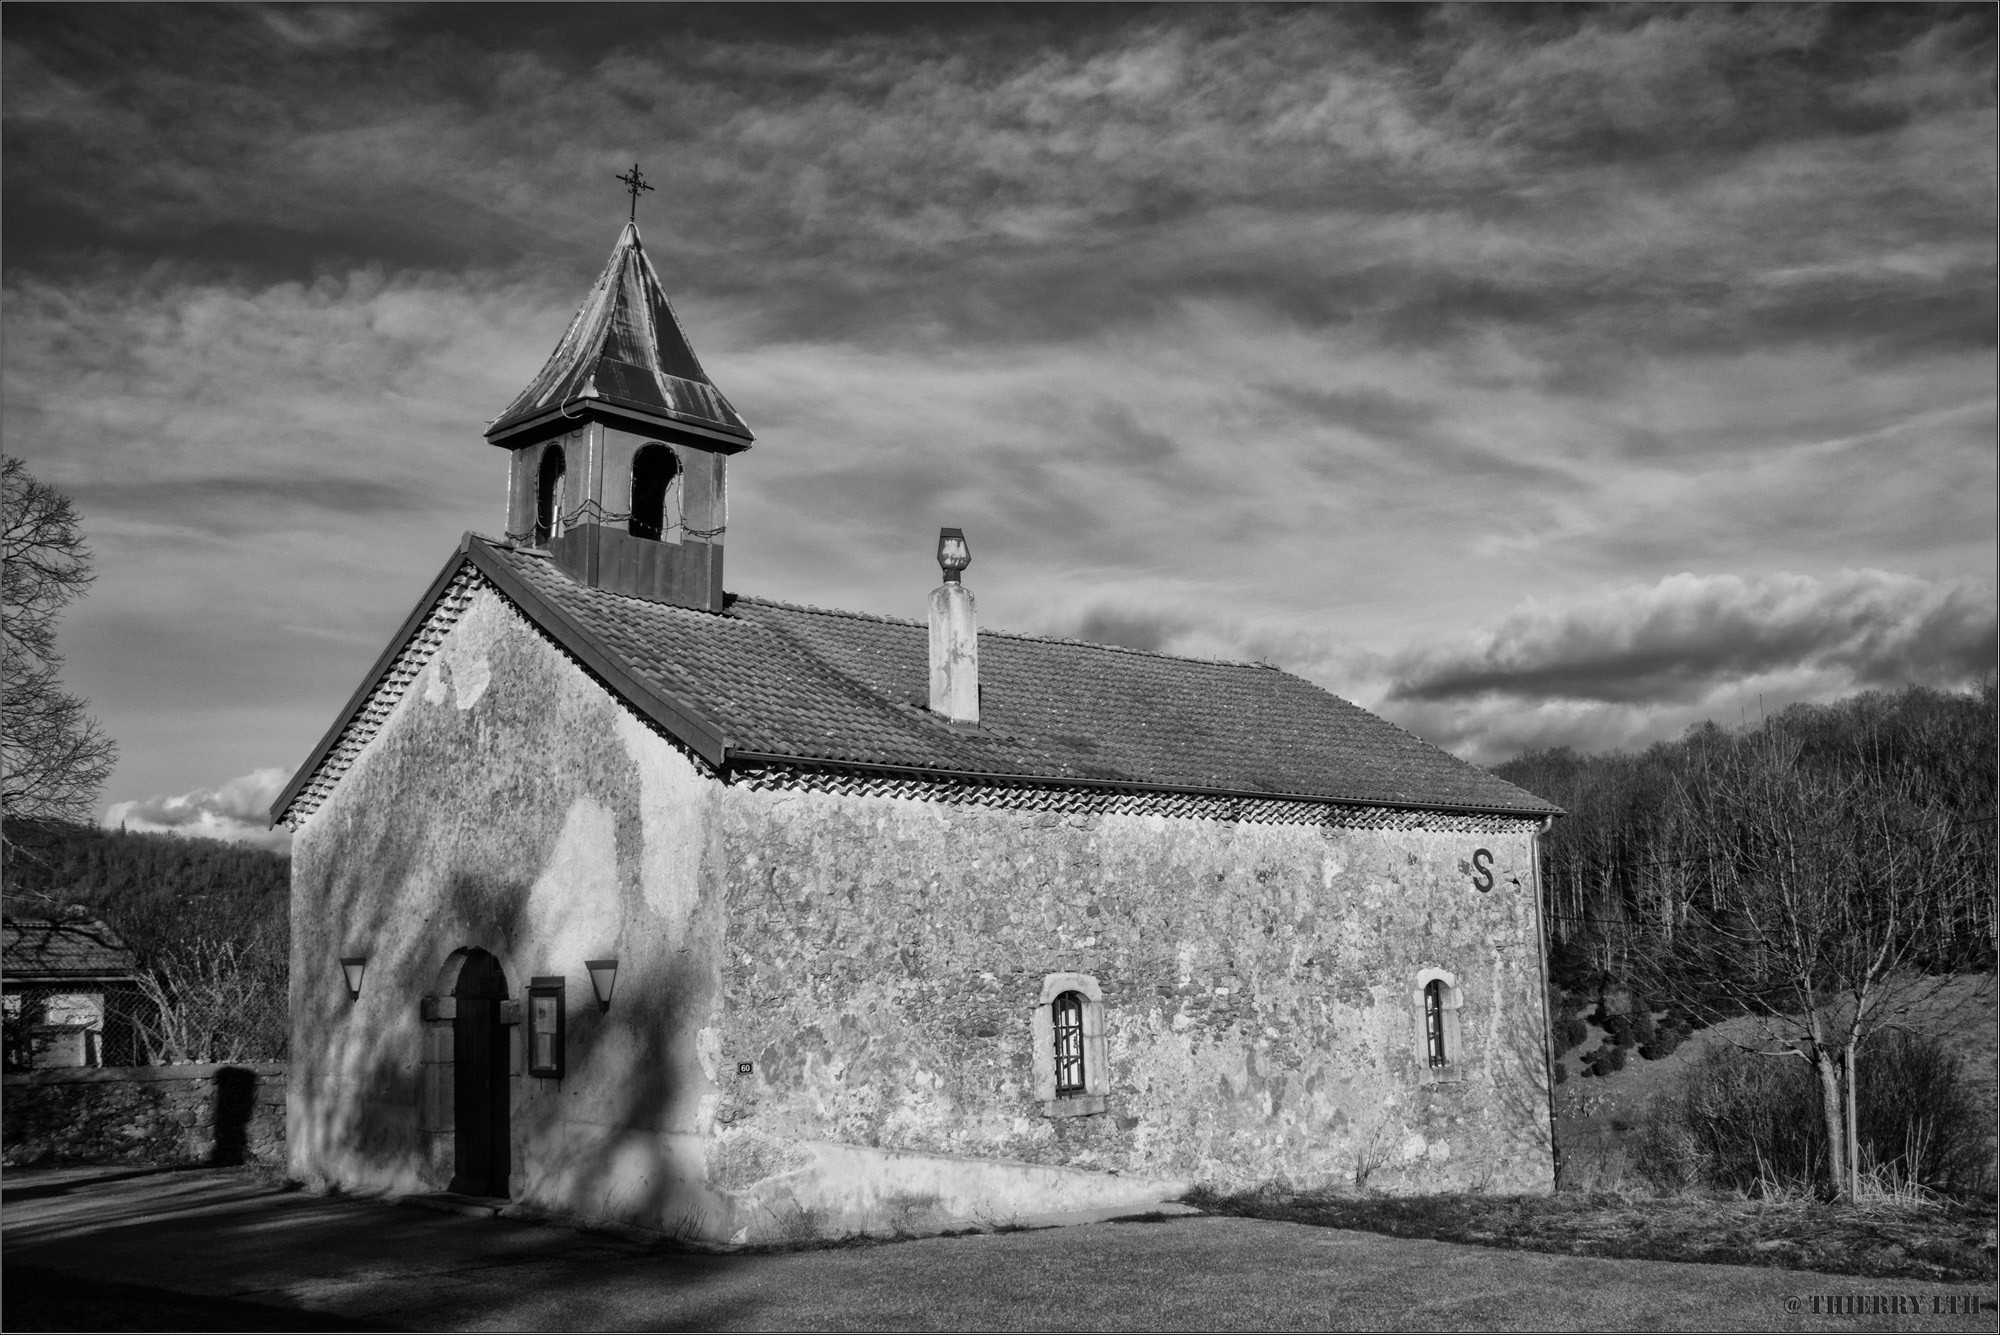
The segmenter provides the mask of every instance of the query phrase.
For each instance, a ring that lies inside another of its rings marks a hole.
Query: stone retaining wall
[[[287,1066],[283,1064],[206,1065],[42,1070],[6,1075],[0,1089],[0,1162],[7,1166],[74,1163],[111,1164],[261,1163],[282,1166],[285,1160],[285,1107]]]

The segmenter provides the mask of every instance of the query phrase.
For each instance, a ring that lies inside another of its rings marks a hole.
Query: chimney
[[[929,597],[930,708],[954,722],[977,723],[979,719],[979,680],[976,618],[973,597],[960,581],[960,574],[970,563],[969,547],[960,528],[941,528],[937,554],[944,581]]]

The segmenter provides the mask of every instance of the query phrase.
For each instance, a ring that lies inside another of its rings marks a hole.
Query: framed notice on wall
[[[564,1072],[565,1012],[565,980],[560,977],[534,977],[529,987],[526,1032],[529,1075],[536,1077],[562,1079]]]

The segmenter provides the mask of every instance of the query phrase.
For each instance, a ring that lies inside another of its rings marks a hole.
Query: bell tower
[[[514,542],[548,549],[559,569],[588,586],[675,605],[721,611],[727,459],[751,446],[752,431],[702,370],[643,248],[636,224],[628,221],[593,289],[541,371],[484,433],[488,442],[511,452],[507,538]]]

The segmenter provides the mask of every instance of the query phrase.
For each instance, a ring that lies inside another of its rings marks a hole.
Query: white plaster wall
[[[535,1205],[674,1229],[688,1212],[720,1213],[704,1196],[698,1139],[713,1104],[712,1083],[713,970],[718,904],[706,891],[708,809],[717,786],[695,763],[616,703],[492,591],[479,594],[329,799],[301,828],[294,848],[294,1079],[290,1118],[293,1171],[353,1186],[403,1191],[442,1188],[451,1166],[449,1078],[450,1025],[423,1023],[419,1011],[454,951],[476,946],[496,956],[517,999],[532,976],[563,976],[569,1020],[566,1075],[560,1082],[522,1075],[519,1032],[513,1033],[512,1196]],[[621,961],[612,1007],[600,1015],[583,961],[604,956]],[[348,1003],[337,964],[343,953],[369,956],[362,998]]]

